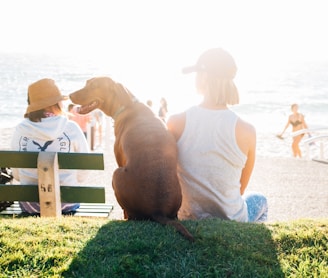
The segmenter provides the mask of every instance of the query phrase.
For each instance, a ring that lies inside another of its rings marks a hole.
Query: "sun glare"
[[[157,99],[167,93],[171,98],[186,99],[175,93],[183,88],[192,91],[193,85],[189,77],[181,77],[181,68],[195,62],[200,53],[210,47],[222,46],[235,57],[239,69],[240,81],[251,73],[263,74],[268,70],[277,69],[287,61],[295,59],[327,59],[328,40],[324,36],[328,20],[325,14],[325,1],[282,1],[239,0],[231,1],[197,1],[193,0],[169,1],[133,0],[121,1],[83,0],[79,1],[22,0],[0,1],[0,22],[2,29],[0,51],[10,51],[63,54],[90,59],[106,72],[110,72],[120,80],[124,80],[136,90],[144,91],[144,97],[147,98],[156,91]]]

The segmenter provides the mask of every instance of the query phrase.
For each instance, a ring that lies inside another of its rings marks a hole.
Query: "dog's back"
[[[137,102],[134,96],[122,85],[107,77],[97,77],[87,81],[86,86],[70,95],[72,101],[81,105],[80,112],[85,114],[97,108],[101,110],[107,115],[113,118],[115,122],[114,128],[115,136],[114,151],[118,166],[113,175],[112,183],[116,198],[123,209],[125,218],[139,220],[149,219],[165,225],[171,225],[189,240],[193,240],[192,236],[176,218],[182,199],[181,190],[177,175],[177,149],[175,140],[169,132],[161,119],[155,116],[147,105]]]
[[[154,213],[154,208],[156,208],[156,213],[160,213],[165,216],[176,217],[177,212],[181,204],[181,190],[177,175],[177,150],[175,141],[173,137],[168,131],[162,121],[154,115],[149,114],[149,109],[140,103],[137,103],[124,114],[115,121],[115,129],[116,139],[114,149],[120,169],[114,174],[116,183],[122,183],[123,178],[129,186],[129,192],[123,195],[130,194],[130,199],[137,198],[140,202],[137,209],[128,207],[126,203],[124,208],[129,216],[135,218],[151,218]],[[119,200],[121,196],[117,196]]]

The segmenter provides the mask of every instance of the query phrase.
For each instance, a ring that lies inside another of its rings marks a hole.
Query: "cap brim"
[[[186,74],[194,72],[197,72],[197,66],[195,65],[187,67],[186,67],[182,69],[182,73]]]

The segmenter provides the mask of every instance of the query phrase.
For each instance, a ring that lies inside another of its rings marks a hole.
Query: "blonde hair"
[[[202,73],[204,80],[198,85],[201,92],[207,95],[208,98],[213,101],[213,104],[218,105],[234,105],[239,103],[239,93],[237,88],[232,78],[224,78],[211,75],[206,73]]]

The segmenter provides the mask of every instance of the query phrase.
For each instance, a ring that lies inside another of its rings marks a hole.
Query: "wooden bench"
[[[36,168],[38,171],[38,185],[20,184],[0,184],[0,201],[15,201],[13,205],[0,213],[1,214],[20,214],[21,212],[17,201],[40,202],[40,217],[59,217],[62,215],[61,210],[61,203],[81,203],[80,207],[74,215],[79,216],[97,216],[108,217],[114,206],[105,203],[105,188],[97,186],[85,186],[63,185],[59,185],[59,169],[84,170],[104,170],[103,154],[99,153],[64,153],[42,152],[0,151],[0,166],[14,168]]]

